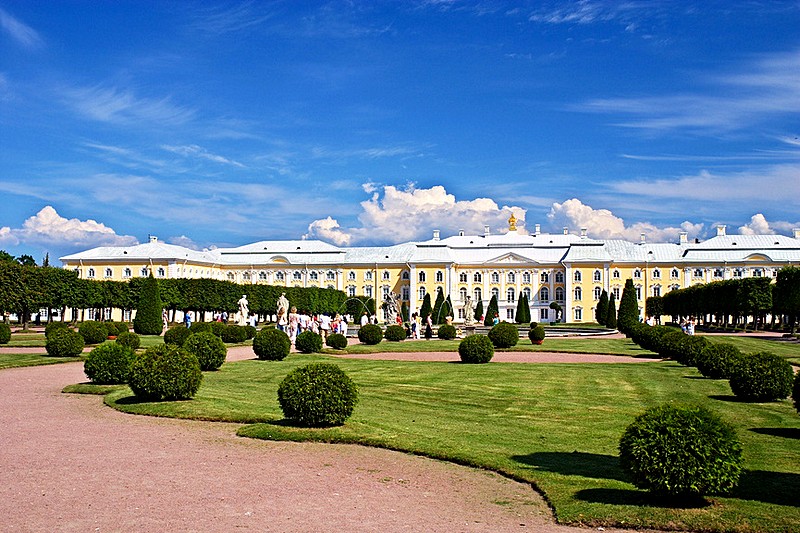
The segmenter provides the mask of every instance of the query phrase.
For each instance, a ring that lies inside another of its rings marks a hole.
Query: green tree
[[[0,262],[14,262],[16,261],[15,257],[4,250],[0,250]]]
[[[482,300],[478,300],[478,301],[476,305],[474,316],[475,321],[479,322],[482,321],[484,314],[483,304]]]
[[[605,325],[608,312],[609,299],[607,291],[603,290],[599,299],[595,312],[595,319],[599,325]]]
[[[432,310],[430,293],[426,293],[423,299],[423,303],[420,311],[420,315],[424,321],[427,316],[431,314]]]
[[[493,295],[490,301],[485,318],[484,323],[485,326],[489,326],[493,325],[494,320],[495,316],[499,314],[499,309],[497,297],[496,295]]]
[[[436,299],[434,304],[432,312],[432,316],[433,324],[441,324],[445,322],[445,317],[447,314],[445,306],[445,300],[443,292],[441,288],[437,288],[437,294]]]
[[[525,292],[520,295],[515,315],[515,319],[517,323],[522,324],[529,324],[531,320],[530,309],[529,303]]]
[[[798,317],[800,314],[800,267],[789,266],[781,269],[777,274],[777,278],[775,290],[776,301],[776,308],[790,321],[792,334],[796,333]]]
[[[609,328],[616,329],[617,327],[617,317],[616,302],[615,295],[612,293],[610,296],[608,305],[607,314],[604,325]]]
[[[633,328],[639,321],[639,313],[638,302],[636,296],[636,290],[633,283],[633,280],[629,278],[625,284],[620,302],[617,320],[618,329],[628,337]]]
[[[17,262],[23,266],[28,266],[32,267],[37,266],[35,259],[30,255],[25,254],[18,257],[17,258]]]
[[[404,300],[401,305],[401,318],[404,322],[408,322],[410,320],[409,313],[409,308],[407,302]]]
[[[663,297],[657,296],[647,297],[645,307],[647,316],[656,318],[657,319],[664,314]]]
[[[138,334],[143,335],[160,335],[163,328],[162,313],[163,309],[159,291],[158,283],[151,273],[148,277],[144,279],[139,296],[136,315],[133,322],[134,331]]]

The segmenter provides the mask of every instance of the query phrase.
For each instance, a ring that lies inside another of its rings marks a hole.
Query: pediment
[[[487,261],[483,264],[501,265],[506,264],[515,264],[513,265],[522,264],[538,264],[537,262],[529,258],[518,255],[514,253],[507,253]]]

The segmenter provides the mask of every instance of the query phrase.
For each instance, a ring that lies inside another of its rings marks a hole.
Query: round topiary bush
[[[227,323],[213,321],[209,324],[211,333],[220,338],[222,338],[224,334],[228,327]]]
[[[202,332],[212,332],[212,327],[210,323],[206,322],[193,322],[190,327],[189,330],[191,334]]]
[[[358,333],[359,342],[369,345],[376,345],[380,343],[383,337],[383,333],[380,327],[374,324],[367,324],[360,327]]]
[[[295,346],[297,350],[303,353],[317,353],[321,351],[323,343],[321,335],[308,330],[297,335],[295,342]]]
[[[800,414],[800,372],[795,374],[792,396],[795,408]]]
[[[544,327],[540,325],[538,325],[530,329],[528,336],[532,344],[541,344],[546,337],[546,333]]]
[[[785,399],[791,393],[794,374],[791,364],[785,359],[770,352],[759,352],[745,355],[733,369],[729,382],[734,395],[744,400],[761,402]]]
[[[10,341],[11,335],[11,330],[9,325],[5,323],[0,323],[0,344],[6,344]]]
[[[384,336],[388,341],[397,342],[405,340],[407,336],[406,330],[402,326],[394,324],[387,327],[385,333],[384,331]]]
[[[717,343],[706,346],[701,354],[696,360],[696,364],[698,369],[704,377],[715,379],[730,379],[734,368],[741,360],[743,356],[741,352],[735,345],[727,343]]]
[[[85,345],[83,337],[77,332],[70,329],[58,329],[51,332],[51,336],[47,339],[45,347],[48,355],[55,357],[72,357],[80,355]]]
[[[124,333],[129,331],[129,324],[126,322],[113,322],[116,328],[117,335]]]
[[[444,324],[439,326],[437,335],[439,339],[446,340],[451,340],[455,339],[457,335],[457,331],[455,326],[448,324]]]
[[[47,339],[56,331],[67,329],[70,329],[69,324],[65,322],[51,322],[46,325],[45,330],[45,335]]]
[[[254,338],[258,331],[256,327],[251,325],[246,325],[244,327],[246,334],[246,340]]]
[[[201,370],[206,371],[213,371],[218,370],[225,361],[227,353],[227,348],[221,339],[209,332],[200,332],[202,333],[191,334],[183,344],[183,348],[197,357]]]
[[[494,354],[494,345],[488,336],[476,334],[465,337],[459,344],[458,351],[462,362],[467,363],[488,363],[492,358]]]
[[[173,326],[164,333],[164,343],[177,346],[182,346],[191,334],[190,330],[183,324]]]
[[[139,335],[133,332],[125,331],[117,335],[116,343],[126,346],[135,351],[139,348],[140,344],[140,339]]]
[[[649,409],[641,415],[625,430],[619,445],[621,466],[632,476],[635,486],[663,495],[684,498],[698,498],[705,494],[726,492],[737,484],[743,463],[741,446],[732,427],[715,414],[702,406],[666,404]]]
[[[519,340],[519,332],[516,326],[507,322],[501,322],[492,327],[488,334],[488,337],[496,348],[509,348],[515,346]]]
[[[149,348],[142,354],[136,357],[131,367],[128,383],[134,394],[141,399],[150,401],[161,400],[182,400],[192,398],[199,388],[202,381],[202,374],[197,357],[178,346],[162,344]]]
[[[358,399],[357,387],[352,381],[337,365],[328,363],[314,363],[292,370],[281,383],[278,390],[278,400],[285,417],[301,425],[313,427],[323,427],[343,424],[353,411]]]
[[[696,336],[686,335],[682,342],[680,344],[680,354],[677,359],[680,364],[687,366],[696,366],[698,362],[698,359],[702,357],[703,350],[708,347],[710,343],[707,338],[700,336]]]
[[[80,324],[78,330],[79,334],[83,337],[85,344],[99,344],[105,341],[109,336],[107,328],[104,323],[95,321],[85,321]]]
[[[275,361],[282,360],[289,354],[291,347],[291,341],[287,334],[280,330],[272,328],[265,328],[258,333],[253,340],[253,349],[255,353],[260,360],[270,360]]]
[[[339,350],[345,349],[348,345],[347,339],[344,335],[337,333],[328,335],[326,341],[326,345],[332,348]]]
[[[226,343],[244,343],[248,338],[248,333],[244,326],[234,325],[225,325],[225,327],[222,331],[221,339]]]
[[[132,364],[136,356],[131,348],[114,342],[115,343],[104,343],[95,348],[88,354],[84,364],[84,372],[91,381],[98,384],[118,384],[127,382]]]

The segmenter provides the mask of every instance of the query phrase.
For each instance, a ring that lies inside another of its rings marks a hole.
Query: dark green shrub
[[[619,444],[621,466],[632,476],[635,486],[663,495],[684,498],[698,498],[705,494],[726,492],[737,485],[743,462],[741,446],[732,427],[706,408],[696,405],[681,406],[666,404],[649,409],[638,417],[625,431]]]
[[[162,344],[149,348],[142,354],[136,357],[131,367],[128,383],[134,394],[141,399],[150,401],[161,400],[180,400],[192,398],[199,388],[202,381],[202,374],[197,357],[178,346]]]
[[[158,283],[151,273],[143,282],[141,286],[136,311],[136,315],[133,321],[134,330],[137,334],[144,335],[161,335],[163,328],[163,320],[162,316],[163,306],[160,296]]]
[[[85,321],[80,324],[78,330],[79,334],[83,337],[85,344],[99,344],[105,341],[109,335],[105,323],[94,321]]]
[[[358,335],[359,341],[368,345],[376,345],[380,343],[383,337],[383,333],[380,327],[374,324],[367,324],[359,328]]]
[[[116,336],[124,332],[128,332],[128,324],[124,322],[114,322],[110,321],[104,323],[107,330],[108,336]]]
[[[307,330],[297,335],[295,342],[295,346],[297,350],[303,353],[317,353],[321,351],[323,343],[321,335],[314,333],[313,331]]]
[[[617,329],[621,332],[626,334],[626,337],[629,337],[633,327],[639,323],[639,311],[633,279],[627,279],[621,296],[617,318]]]
[[[289,354],[291,347],[291,341],[287,334],[280,330],[272,328],[264,328],[257,334],[253,340],[253,348],[256,355],[260,360],[270,360],[275,361],[282,360]]]
[[[227,351],[225,344],[220,338],[208,332],[202,332],[189,335],[182,346],[188,352],[193,354],[197,357],[201,370],[208,371],[215,371],[225,362]]]
[[[462,362],[467,363],[488,363],[492,358],[494,354],[494,345],[490,339],[484,335],[476,334],[465,337],[459,344],[458,351]]]
[[[632,339],[641,347],[647,350],[659,353],[659,349],[662,344],[664,337],[668,334],[677,332],[682,334],[682,331],[668,326],[649,326],[645,325],[636,329]]]
[[[129,324],[126,322],[116,322],[112,323],[115,324],[116,328],[117,335],[124,333],[129,331]]]
[[[795,408],[800,414],[800,372],[795,374],[792,396]]]
[[[244,327],[246,334],[246,339],[253,339],[257,333],[258,332],[257,328],[251,325],[244,326]]]
[[[405,340],[407,336],[406,330],[402,326],[394,324],[387,327],[384,336],[388,341],[397,342]]]
[[[140,344],[140,338],[138,334],[126,331],[119,334],[115,342],[124,346],[126,346],[135,351],[139,348]]]
[[[505,322],[501,322],[492,327],[488,334],[488,337],[496,348],[509,348],[515,346],[519,340],[519,332],[516,326],[510,323]]]
[[[741,360],[743,356],[741,352],[735,345],[727,343],[713,343],[705,347],[701,355],[696,361],[698,369],[704,377],[715,379],[730,379],[734,368]]]
[[[186,339],[193,333],[183,324],[173,326],[164,333],[164,343],[172,345],[181,346],[185,343]]]
[[[444,340],[452,340],[456,338],[457,332],[455,326],[447,324],[443,324],[438,329],[438,338]]]
[[[131,367],[135,357],[134,351],[130,348],[121,344],[109,342],[101,344],[89,353],[84,363],[84,372],[91,381],[98,384],[118,384],[127,382]]]
[[[5,323],[0,323],[0,344],[6,344],[10,341],[11,337],[11,330],[9,325]]]
[[[211,333],[220,338],[222,338],[226,331],[228,327],[227,323],[213,321],[209,324]]]
[[[46,325],[45,330],[45,334],[46,338],[50,337],[52,333],[59,330],[70,329],[69,323],[64,322],[51,322]]]
[[[76,331],[69,329],[58,329],[51,332],[51,336],[47,339],[45,347],[48,355],[56,357],[72,357],[80,355],[85,345],[83,337]]]
[[[745,400],[758,402],[780,400],[787,397],[791,393],[794,374],[791,364],[783,358],[770,352],[759,352],[744,356],[734,368],[730,378],[730,386],[735,396]]]
[[[326,341],[326,345],[332,348],[339,350],[345,349],[348,345],[347,339],[344,335],[337,333],[328,335]]]
[[[313,363],[302,367],[292,370],[281,383],[278,390],[278,400],[285,417],[301,425],[315,427],[342,425],[352,413],[358,399],[358,389],[352,381],[337,365],[328,363]]]
[[[655,351],[662,357],[676,360],[681,357],[681,348],[683,340],[688,336],[679,330],[674,330],[661,336],[660,343]]]
[[[248,338],[248,333],[244,326],[234,325],[226,325],[222,324],[226,327],[222,331],[221,337],[224,342],[229,343],[244,343]]]
[[[210,323],[206,322],[193,322],[190,327],[189,330],[191,334],[202,332],[212,332],[212,327]]]
[[[544,327],[540,325],[531,328],[528,334],[530,341],[534,344],[538,344],[542,342],[546,337],[546,333]]]
[[[685,335],[683,340],[680,344],[678,362],[683,365],[688,366],[696,366],[698,358],[700,358],[704,350],[710,343],[705,337],[697,336]]]

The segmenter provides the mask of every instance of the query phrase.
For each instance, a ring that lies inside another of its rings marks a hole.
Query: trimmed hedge
[[[291,341],[287,334],[280,330],[272,328],[265,328],[258,333],[253,340],[253,349],[258,359],[276,361],[282,360],[288,356],[291,348]]]
[[[136,357],[132,349],[124,345],[113,342],[102,343],[88,354],[84,364],[84,372],[93,383],[102,384],[119,384],[127,382],[133,361]]]
[[[224,333],[228,326],[226,323],[214,321],[214,322],[209,323],[211,333],[220,338],[222,338]]]
[[[197,357],[201,370],[206,371],[214,371],[219,369],[225,361],[227,353],[227,348],[222,340],[211,333],[207,332],[202,332],[189,335],[182,346],[188,352],[195,355]]]
[[[130,348],[135,351],[140,347],[140,339],[139,335],[133,332],[128,331],[124,331],[117,336],[116,343],[126,346]]]
[[[55,357],[73,357],[81,354],[85,345],[83,337],[76,331],[69,329],[55,329],[47,339],[45,347],[48,355]]]
[[[232,325],[225,325],[225,327],[222,331],[221,338],[226,343],[232,343],[236,344],[245,342],[249,338],[247,329],[243,326],[236,325],[230,324]]]
[[[79,334],[83,337],[85,344],[90,345],[99,344],[107,340],[109,335],[107,327],[104,323],[96,321],[85,321],[80,324],[78,328]]]
[[[45,327],[45,337],[48,338],[56,331],[67,329],[71,329],[69,324],[65,322],[49,322]]]
[[[246,334],[246,340],[253,339],[257,333],[258,331],[256,327],[251,325],[244,326],[244,327]]]
[[[544,340],[546,336],[546,333],[544,327],[540,325],[535,325],[537,326],[531,328],[528,334],[528,336],[531,342],[536,344]]]
[[[369,345],[376,345],[380,343],[383,337],[383,333],[380,327],[374,324],[367,324],[360,327],[358,333],[359,342]]]
[[[703,376],[712,379],[730,379],[734,368],[741,362],[743,355],[735,345],[727,343],[714,343],[708,345],[697,359],[697,367]]]
[[[488,337],[496,348],[509,348],[515,346],[519,340],[519,332],[516,326],[513,324],[505,322],[500,322],[491,328],[488,334]]]
[[[794,374],[791,364],[783,358],[770,352],[758,352],[744,356],[741,360],[733,369],[729,382],[734,395],[747,401],[763,402],[785,399],[792,391],[792,385]]]
[[[309,330],[299,333],[295,340],[295,346],[297,350],[303,353],[319,353],[322,349],[323,344],[321,335]]]
[[[795,376],[793,387],[793,391],[792,396],[795,408],[800,414],[800,371]]]
[[[178,346],[161,344],[149,348],[134,360],[129,377],[129,385],[134,394],[139,398],[147,401],[168,400],[181,400],[188,399],[194,396],[199,388],[203,377],[197,357]]]
[[[164,334],[164,343],[167,344],[179,346],[183,346],[185,342],[192,333],[186,326],[181,324],[182,325],[176,325],[168,329]]]
[[[348,344],[347,338],[343,335],[338,333],[334,333],[327,336],[326,345],[330,347],[338,350],[342,350],[346,348]]]
[[[438,338],[444,340],[451,340],[455,339],[457,335],[457,331],[455,326],[448,324],[444,324],[439,326],[437,334]]]
[[[6,323],[0,323],[0,344],[6,344],[10,341],[11,337],[11,331],[10,326]]]
[[[396,324],[387,327],[384,336],[387,341],[397,342],[405,340],[407,337],[406,329],[401,326]]]
[[[162,313],[163,305],[160,296],[158,283],[151,273],[142,283],[136,308],[136,314],[133,321],[134,332],[141,335],[161,335],[164,326]]]
[[[358,389],[352,381],[337,365],[329,363],[313,363],[293,370],[281,382],[278,391],[278,400],[285,417],[302,426],[319,427],[342,425],[352,413],[358,400]]]
[[[193,322],[190,327],[189,330],[191,334],[202,332],[212,332],[212,325],[207,322]]]
[[[476,334],[465,337],[459,344],[458,351],[462,362],[466,363],[475,364],[488,363],[492,358],[494,354],[494,345],[490,339],[484,335]]]
[[[736,486],[743,466],[742,449],[732,426],[722,421],[718,415],[699,405],[679,405],[666,404],[649,409],[638,417],[625,431],[619,443],[620,463],[632,478],[635,486],[663,495],[684,498],[697,498],[706,494],[723,493]]]

